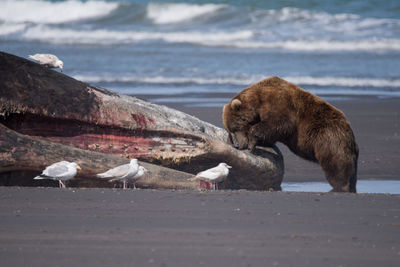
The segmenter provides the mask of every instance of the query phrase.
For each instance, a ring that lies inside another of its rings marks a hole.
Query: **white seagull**
[[[63,71],[63,63],[57,56],[50,54],[37,54],[33,55],[29,55],[29,59],[30,58],[36,61],[41,65],[43,65],[49,68],[60,68],[61,72]]]
[[[140,165],[138,171],[135,176],[130,179],[131,180],[133,180],[133,188],[136,189],[136,185],[135,187],[136,182],[144,176],[147,171],[148,173],[148,171],[145,167],[141,166]]]
[[[135,183],[141,178],[143,177],[146,172],[148,172],[148,170],[142,166],[139,165],[139,168],[137,173],[131,178],[128,179],[133,181],[133,185],[134,187],[132,188],[136,189]],[[116,178],[114,179],[109,180],[109,182],[113,182],[119,179]]]
[[[97,177],[105,179],[116,180],[123,180],[123,188],[126,189],[126,184],[127,180],[132,178],[138,173],[139,169],[138,160],[136,159],[131,159],[130,163],[128,164],[121,165],[111,169],[103,173],[97,174]]]
[[[214,187],[214,190],[218,189],[218,187],[217,183],[222,181],[225,180],[229,173],[229,168],[233,168],[225,163],[219,163],[219,165],[213,168],[208,169],[204,171],[200,172],[194,177],[188,180],[194,181],[198,180],[207,181],[213,183]]]
[[[81,170],[80,166],[74,162],[62,161],[61,161],[46,167],[44,171],[39,175],[35,177],[34,176],[34,180],[47,179],[58,180],[60,188],[64,188],[66,187],[63,181],[69,180],[76,176],[78,170]]]

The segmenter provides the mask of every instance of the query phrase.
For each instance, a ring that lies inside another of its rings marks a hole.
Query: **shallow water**
[[[396,194],[400,194],[400,181],[396,180],[357,180],[357,193],[373,193]],[[328,192],[333,188],[326,182],[283,182],[282,185],[282,190],[290,192]]]

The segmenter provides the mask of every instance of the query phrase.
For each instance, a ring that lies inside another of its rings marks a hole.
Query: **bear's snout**
[[[236,149],[243,150],[248,148],[248,139],[246,135],[242,132],[237,132],[230,134],[230,137],[232,144]]]

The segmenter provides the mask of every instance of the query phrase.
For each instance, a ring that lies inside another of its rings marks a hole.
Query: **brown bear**
[[[278,77],[270,77],[255,84],[243,90],[234,97],[231,102],[224,106],[222,118],[224,127],[229,132],[229,141],[239,149],[248,149],[253,150],[256,145],[263,146],[272,146],[278,141],[288,146],[290,150],[299,156],[308,160],[319,163],[323,170],[329,183],[335,192],[356,192],[358,148],[353,132],[343,113],[324,100],[301,88]]]

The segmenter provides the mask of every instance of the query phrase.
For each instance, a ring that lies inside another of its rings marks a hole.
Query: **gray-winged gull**
[[[39,175],[33,178],[35,179],[33,180],[46,179],[58,180],[60,188],[64,188],[66,187],[63,181],[65,181],[71,179],[76,176],[77,172],[77,170],[81,169],[79,165],[74,162],[62,161],[61,161],[46,167],[44,171]]]
[[[50,54],[36,54],[34,55],[29,55],[29,59],[30,58],[36,61],[40,64],[50,68],[60,68],[61,72],[63,71],[63,63],[57,56]]]
[[[129,181],[133,181],[133,188],[136,189],[136,186],[135,185],[137,181],[143,177],[146,172],[148,172],[148,170],[144,167],[139,165],[139,167],[138,171],[133,177],[128,179]],[[116,180],[117,179],[114,179],[110,180],[110,182],[112,182]]]
[[[130,163],[128,164],[121,165],[111,169],[103,173],[97,174],[97,177],[105,179],[116,180],[123,180],[123,188],[126,189],[126,184],[127,180],[132,178],[138,173],[139,169],[138,160],[136,159],[131,159]]]
[[[133,180],[133,188],[136,189],[136,186],[135,185],[138,180],[141,179],[148,170],[144,167],[143,166],[139,166],[138,172],[137,172],[135,176],[130,179],[131,180]]]
[[[223,181],[227,177],[229,173],[229,168],[233,168],[225,163],[219,163],[219,165],[213,168],[208,169],[204,171],[200,172],[194,177],[188,180],[194,181],[198,180],[207,181],[213,183],[214,187],[214,190],[219,188],[218,187],[217,183]]]

